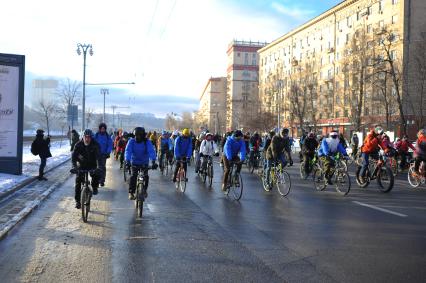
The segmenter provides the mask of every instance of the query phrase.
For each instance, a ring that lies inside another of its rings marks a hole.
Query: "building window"
[[[367,15],[371,15],[372,13],[372,8],[370,5],[367,9]]]
[[[346,34],[346,44],[348,44],[350,40],[350,33]]]
[[[348,117],[349,115],[348,116],[348,111],[346,108],[344,111],[344,117]]]
[[[371,33],[372,29],[372,25],[370,24],[368,25],[367,26],[367,33]]]
[[[379,20],[379,25],[380,29],[383,29],[384,27],[384,22],[382,19],[380,22]]]
[[[237,57],[240,57],[240,52],[238,52],[237,55]]]
[[[398,15],[393,15],[392,18],[392,24],[397,24],[398,20]]]
[[[383,11],[384,5],[384,0],[380,0],[379,3],[379,11]]]
[[[364,115],[367,116],[369,115],[369,108],[365,108]]]
[[[336,82],[336,87],[335,85],[337,91],[338,90],[339,90],[340,85],[339,82]]]
[[[336,75],[340,74],[339,73],[339,66],[337,66],[336,69]]]
[[[398,0],[392,0],[392,5],[394,5],[398,4]]]
[[[390,59],[394,61],[397,59],[397,51],[396,50],[392,50],[390,53]]]
[[[340,113],[338,112],[340,111],[336,111],[335,113],[335,117],[338,118]]]

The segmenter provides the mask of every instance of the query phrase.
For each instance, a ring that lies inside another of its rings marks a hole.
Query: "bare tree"
[[[403,68],[402,63],[396,54],[396,44],[398,40],[398,35],[396,30],[393,30],[387,27],[381,27],[376,32],[379,37],[379,44],[378,49],[379,53],[376,61],[377,66],[382,70],[380,71],[388,74],[392,83],[392,93],[395,97],[397,103],[399,115],[399,121],[402,126],[402,133],[403,135],[407,133],[407,122],[404,107],[402,95],[403,76]],[[408,96],[408,87],[405,92]]]
[[[41,99],[40,101],[39,99],[38,105],[36,110],[38,113],[42,123],[43,123],[46,128],[48,135],[50,135],[51,124],[57,114],[57,104],[52,100]]]
[[[178,123],[174,116],[170,115],[172,114],[167,114],[165,120],[165,125],[167,129],[172,130],[176,130],[178,126]]]
[[[307,106],[306,87],[302,84],[302,80],[301,67],[295,68],[299,71],[295,74],[294,72],[290,77],[290,86],[289,99],[291,107],[291,112],[293,117],[297,118],[299,127],[304,128],[305,122],[305,118]]]
[[[93,121],[95,117],[94,113],[94,109],[90,108],[87,108],[86,111],[86,127],[89,128],[90,128],[90,122],[92,122]]]
[[[68,113],[67,112],[69,107],[76,104],[80,101],[80,95],[81,83],[77,81],[73,81],[68,78],[63,80],[59,83],[58,89],[57,87],[56,91],[57,97],[58,97],[60,101],[60,105],[59,110],[63,112],[64,119],[65,119],[69,118],[67,117]]]

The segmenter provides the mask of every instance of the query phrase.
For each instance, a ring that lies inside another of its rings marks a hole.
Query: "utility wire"
[[[176,5],[177,0],[175,0],[169,14],[167,20],[166,18],[166,22],[160,35],[160,39],[162,39],[164,33],[167,27],[171,17],[173,13],[174,9]]]

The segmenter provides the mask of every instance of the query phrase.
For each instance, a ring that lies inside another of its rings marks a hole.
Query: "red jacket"
[[[410,147],[413,151],[415,151],[415,147],[410,143],[406,140],[400,140],[395,144],[395,148],[399,151],[402,152],[407,153]]]
[[[380,139],[378,135],[374,133],[373,129],[366,137],[363,144],[361,148],[361,152],[364,153],[370,154],[375,152],[379,150],[379,147],[386,151],[387,151],[388,147],[387,143]]]

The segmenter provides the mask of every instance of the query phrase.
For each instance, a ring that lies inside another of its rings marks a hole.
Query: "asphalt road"
[[[291,194],[284,199],[276,191],[264,192],[258,178],[243,170],[244,192],[240,203],[229,199],[220,190],[221,169],[216,163],[213,189],[206,187],[189,166],[189,182],[185,194],[177,192],[168,177],[161,176],[159,172],[150,171],[150,183],[149,196],[142,219],[137,219],[133,203],[127,199],[127,190],[116,162],[109,161],[106,187],[100,189],[100,194],[94,198],[88,225],[81,221],[80,212],[74,208],[73,181],[71,177],[21,224],[0,242],[0,282],[241,282],[426,282],[426,188],[412,190],[403,177],[397,180],[395,189],[389,194],[380,193],[374,182],[366,189],[359,189],[353,179],[351,193],[343,198],[330,189],[323,192],[315,192],[311,180],[302,181],[298,176],[298,165],[289,168],[293,183]]]

